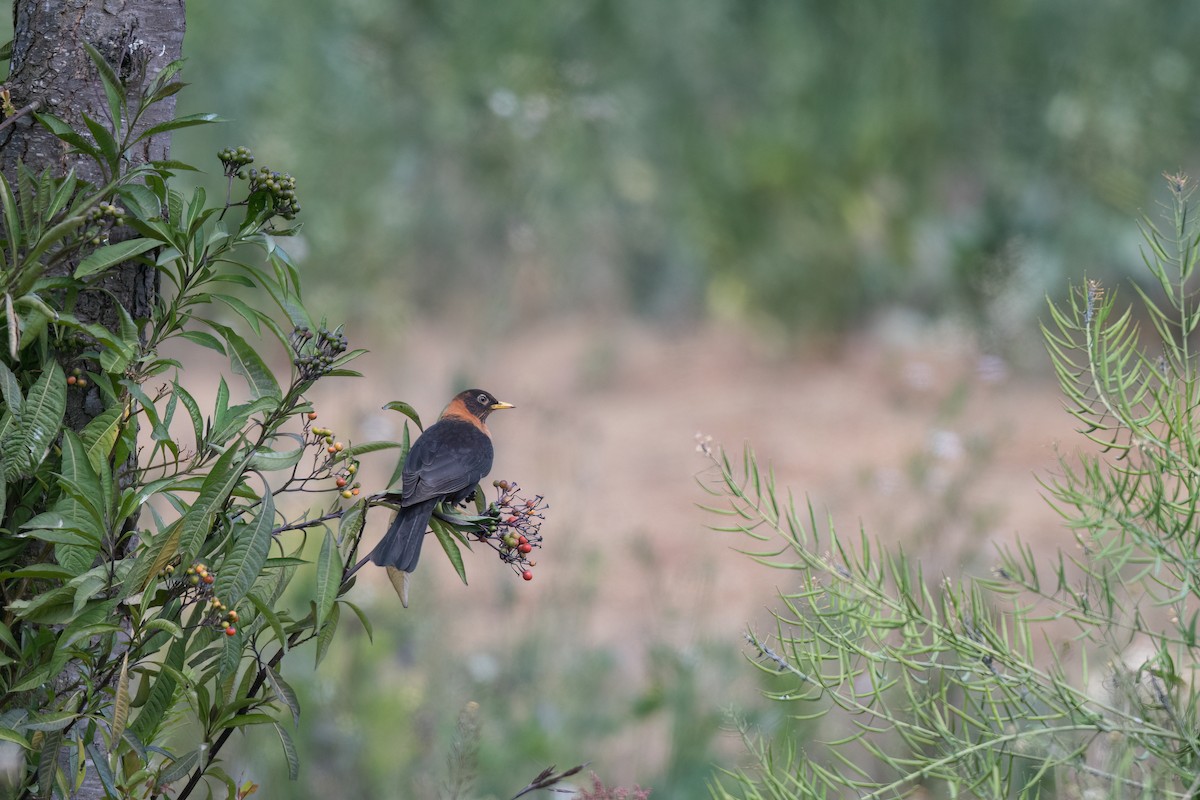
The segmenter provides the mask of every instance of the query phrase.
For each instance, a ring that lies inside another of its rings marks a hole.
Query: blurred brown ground
[[[450,326],[414,325],[402,340],[363,357],[358,366],[369,378],[328,383],[315,398],[323,422],[357,441],[398,436],[403,417],[378,410],[389,399],[406,399],[430,421],[457,387],[475,384],[518,406],[490,420],[498,451],[492,476],[507,478],[549,498],[551,506],[533,582],[516,581],[520,602],[532,610],[585,584],[597,586],[589,619],[575,621],[576,633],[593,646],[613,645],[637,664],[646,645],[658,639],[682,648],[701,638],[736,641],[748,622],[760,621],[788,573],[769,570],[729,550],[749,541],[704,529],[713,518],[696,507],[707,499],[697,484],[707,470],[694,438],[700,432],[739,456],[744,442],[754,447],[763,464],[773,466],[780,487],[811,498],[821,520],[828,511],[842,536],[857,539],[859,527],[888,546],[902,543],[930,577],[986,572],[994,562],[992,542],[1010,542],[1017,533],[1043,547],[1070,546],[1073,540],[1041,496],[1037,479],[1054,471],[1056,442],[1073,448],[1075,440],[1052,378],[1013,375],[999,359],[982,357],[969,336],[949,328],[912,333],[878,330],[845,341],[797,348],[771,346],[743,330],[715,326],[671,330],[628,323],[610,327],[578,320],[547,322],[501,339]],[[481,551],[468,556],[469,589],[433,546],[415,576],[414,600],[459,606],[455,618],[473,638],[504,634],[480,599],[515,578]],[[370,491],[390,473],[392,456],[385,453],[363,479]],[[386,521],[382,512],[369,523],[365,544],[374,544]]]

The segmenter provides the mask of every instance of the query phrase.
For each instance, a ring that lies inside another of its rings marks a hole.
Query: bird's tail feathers
[[[369,558],[376,565],[393,567],[404,572],[412,572],[416,567],[431,514],[438,501],[434,498],[399,510],[393,519],[386,534],[372,551]]]

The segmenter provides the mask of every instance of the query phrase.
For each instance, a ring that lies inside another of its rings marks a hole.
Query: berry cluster
[[[275,172],[264,166],[260,168],[251,168],[248,173],[250,183],[249,188],[251,193],[262,191],[267,192],[272,200],[275,213],[287,220],[292,220],[301,210],[301,206],[296,198],[296,179],[288,173]]]
[[[347,340],[340,327],[332,332],[322,326],[315,333],[306,326],[299,326],[292,331],[290,343],[295,355],[293,363],[299,371],[301,381],[314,381],[329,372],[334,362],[348,347]]]
[[[126,220],[126,211],[123,207],[107,202],[101,201],[86,213],[84,223],[84,238],[90,241],[91,245],[98,246],[107,244],[109,231],[114,227],[124,224]]]
[[[354,460],[347,460],[343,454],[346,447],[344,443],[336,439],[334,432],[327,428],[313,426],[309,428],[310,442],[324,447],[328,456],[325,462],[324,467],[334,479],[335,485],[341,497],[348,499],[359,496],[361,492],[361,485],[355,478],[360,464]],[[306,414],[307,421],[311,422],[317,419],[316,411]]]
[[[540,529],[545,517],[544,513],[549,506],[541,494],[528,499],[521,495],[518,484],[505,480],[495,480],[492,485],[498,490],[497,499],[490,504],[484,515],[492,520],[487,528],[476,534],[476,539],[489,543],[498,553],[502,561],[508,564],[527,581],[532,580],[533,574],[531,570],[537,563],[529,558],[534,548],[540,548],[543,539]]]
[[[254,158],[250,150],[242,145],[235,148],[226,148],[218,152],[218,158],[222,162],[225,175],[231,177],[246,178],[246,173],[243,167],[253,162]]]
[[[229,608],[218,598],[213,595],[212,587],[216,579],[216,574],[208,569],[206,564],[198,562],[186,568],[182,577],[176,576],[176,565],[168,564],[160,574],[160,578],[166,580],[171,587],[181,588],[185,603],[207,603],[208,607],[200,624],[219,628],[228,636],[233,636],[237,633],[236,624],[239,618],[237,611]]]
[[[90,384],[84,372],[81,368],[77,367],[72,370],[70,375],[66,379],[67,386],[77,386],[81,388],[85,388]]]

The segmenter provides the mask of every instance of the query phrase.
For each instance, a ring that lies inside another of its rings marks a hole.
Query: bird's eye
[[[479,394],[476,399],[482,405],[490,405],[490,398],[485,394]]]

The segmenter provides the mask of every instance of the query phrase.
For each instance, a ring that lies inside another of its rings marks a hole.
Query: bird
[[[415,570],[431,515],[439,502],[459,503],[469,498],[480,480],[491,471],[494,451],[490,432],[485,422],[492,411],[515,408],[512,404],[498,400],[489,392],[479,389],[468,389],[457,394],[444,409],[437,422],[424,431],[411,446],[404,463],[399,509],[384,536],[367,557],[372,563],[410,574]]]

